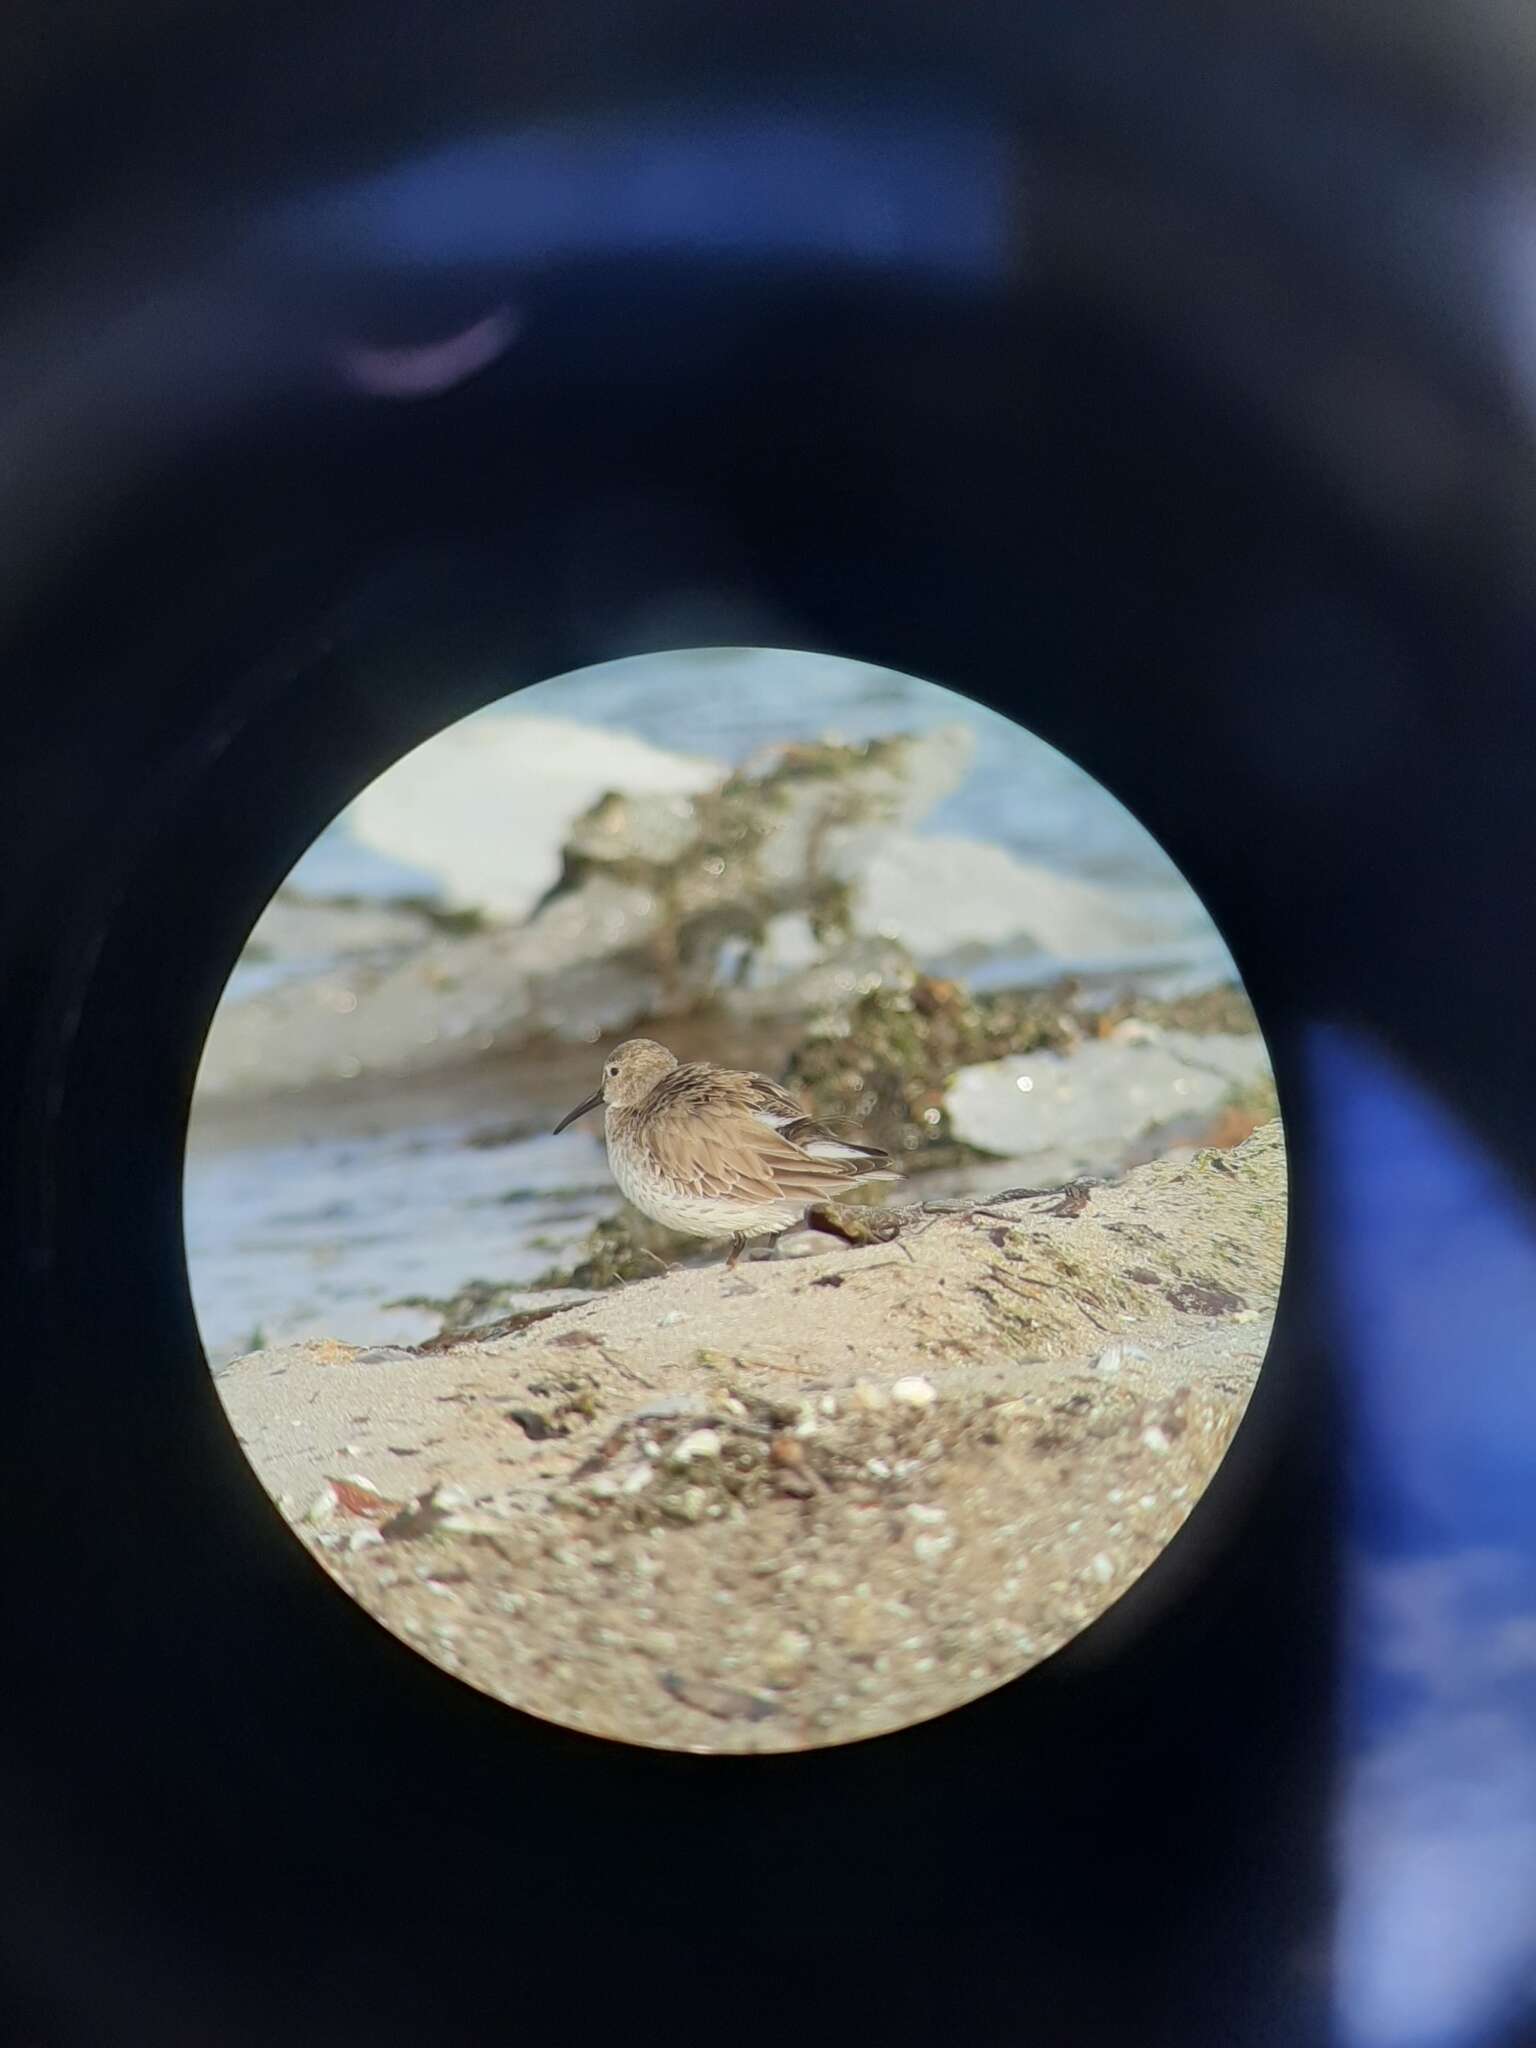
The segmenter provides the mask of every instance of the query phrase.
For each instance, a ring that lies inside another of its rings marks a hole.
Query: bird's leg
[[[726,1263],[726,1270],[734,1271],[747,1242],[747,1236],[742,1233],[732,1233],[730,1250]]]
[[[662,1275],[668,1274],[672,1269],[671,1263],[663,1259],[648,1247],[640,1246],[637,1248],[641,1255],[651,1260]]]

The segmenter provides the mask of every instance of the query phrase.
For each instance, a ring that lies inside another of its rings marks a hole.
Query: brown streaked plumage
[[[759,1074],[725,1069],[704,1061],[682,1063],[655,1041],[635,1039],[618,1046],[605,1064],[602,1085],[555,1126],[557,1132],[598,1105],[604,1106],[609,1163],[622,1191],[637,1208],[668,1228],[699,1237],[731,1237],[730,1266],[734,1266],[749,1237],[781,1234],[813,1203],[868,1181],[900,1179],[885,1151],[848,1140],[806,1115],[802,1105],[778,1084]]]

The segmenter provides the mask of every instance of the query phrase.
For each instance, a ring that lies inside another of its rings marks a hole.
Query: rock
[[[789,1016],[804,1017],[826,1012],[839,1017],[862,997],[883,987],[904,988],[913,982],[913,960],[897,942],[877,936],[854,936],[843,942],[824,945],[815,962],[794,970],[754,949],[742,949],[752,965],[736,979],[729,970],[729,956],[722,957],[719,999],[733,1015],[748,1022]]]
[[[668,1461],[676,1467],[685,1468],[696,1460],[716,1459],[720,1456],[722,1441],[718,1432],[712,1428],[700,1428],[689,1433],[672,1447]]]
[[[409,953],[433,936],[433,918],[422,908],[383,901],[314,897],[293,886],[279,889],[253,927],[242,953],[243,963],[287,970],[302,970],[332,959],[380,959]]]
[[[763,1682],[775,1689],[788,1689],[797,1682],[814,1647],[811,1637],[799,1630],[787,1629],[779,1634],[771,1645],[763,1665]]]
[[[1269,1074],[1267,1049],[1258,1034],[1199,1034],[1150,1026],[1141,1040],[1092,1039],[1067,1050],[1041,1049],[959,1069],[946,1089],[945,1106],[954,1137],[978,1150],[1015,1158],[1053,1148],[1123,1146],[1128,1137],[1146,1127],[1217,1107],[1230,1092]]]
[[[452,725],[385,771],[354,801],[345,815],[352,832],[365,845],[433,877],[447,905],[477,908],[491,917],[510,921],[525,918],[558,880],[562,845],[579,818],[610,791],[621,790],[662,807],[719,784],[724,766],[702,757],[665,751],[622,731],[520,712],[491,711]]]
[[[965,839],[894,834],[876,850],[851,892],[853,929],[895,939],[930,970],[957,971],[988,951],[1041,952],[1065,961],[1112,960],[1141,955],[1188,936],[1193,906],[1169,895],[1133,912],[1124,898],[1097,886],[1018,859],[1002,848]]]
[[[891,1399],[899,1404],[912,1409],[924,1409],[932,1405],[938,1396],[932,1384],[924,1378],[914,1376],[900,1379],[891,1386]]]

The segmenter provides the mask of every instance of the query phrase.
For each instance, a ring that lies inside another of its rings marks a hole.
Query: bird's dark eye
[[[606,1073],[608,1077],[612,1078],[617,1076],[618,1070],[616,1065],[610,1064],[606,1069]]]

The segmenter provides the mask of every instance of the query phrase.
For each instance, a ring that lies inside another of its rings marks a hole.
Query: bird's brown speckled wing
[[[762,1203],[779,1200],[810,1203],[890,1166],[886,1152],[854,1144],[806,1116],[801,1105],[781,1087],[759,1075],[730,1073],[698,1062],[678,1066],[661,1081],[636,1116],[659,1169],[691,1194],[710,1199],[730,1198]],[[821,1157],[807,1150],[808,1145],[829,1150]]]

